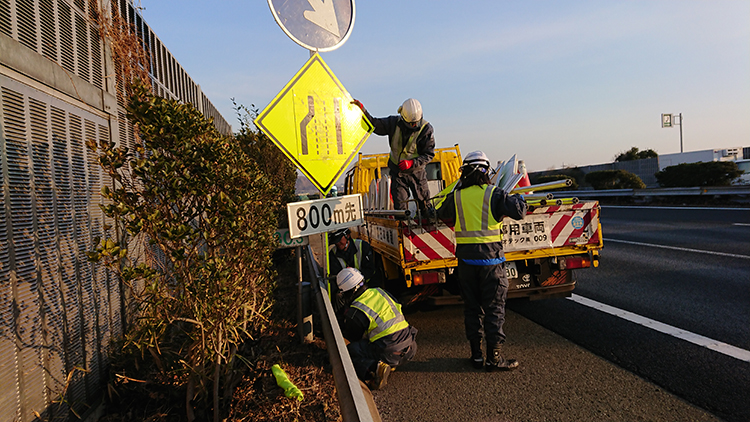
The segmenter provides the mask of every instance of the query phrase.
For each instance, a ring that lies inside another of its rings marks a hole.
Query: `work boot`
[[[484,366],[486,372],[501,371],[509,371],[517,368],[519,364],[515,359],[504,359],[502,356],[502,344],[491,345],[487,344],[487,359]]]
[[[392,368],[387,364],[381,361],[379,361],[374,372],[373,377],[368,383],[371,390],[378,390],[384,387],[387,383],[388,377],[392,371]]]
[[[471,352],[471,356],[470,358],[472,366],[476,369],[481,369],[484,365],[484,361],[482,349],[481,344],[481,339],[470,340]]]

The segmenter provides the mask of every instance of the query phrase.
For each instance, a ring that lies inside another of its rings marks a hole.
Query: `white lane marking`
[[[630,241],[615,239],[607,238],[602,239],[608,242],[622,243],[643,246],[653,247],[674,250],[689,252],[701,253],[736,258],[746,259],[750,259],[750,256],[746,255],[735,254],[711,251],[702,250],[670,246],[646,243]]]
[[[568,299],[580,304],[621,318],[652,329],[695,344],[746,362],[750,362],[750,351],[743,349],[684,330],[617,308],[602,303],[574,294]]]
[[[733,223],[733,225],[738,226],[750,226],[750,223]]]

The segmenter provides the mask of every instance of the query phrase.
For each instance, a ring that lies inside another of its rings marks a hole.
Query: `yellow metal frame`
[[[377,154],[364,154],[360,153],[357,161],[354,167],[347,172],[346,177],[350,182],[346,194],[363,193],[369,193],[369,188],[372,181],[380,178],[380,169],[388,166],[389,153]],[[457,144],[453,147],[447,148],[439,148],[435,149],[435,156],[430,163],[439,162],[441,165],[441,172],[446,186],[458,179],[460,175],[459,169],[462,162],[460,150]]]

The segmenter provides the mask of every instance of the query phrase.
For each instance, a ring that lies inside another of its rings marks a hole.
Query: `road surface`
[[[750,420],[750,361],[750,305],[750,210],[603,208],[602,218],[605,245],[600,268],[579,271],[579,285],[573,297],[533,302],[511,301],[505,329],[508,336],[505,356],[519,359],[521,367],[515,372],[486,374],[467,365],[468,345],[464,337],[460,305],[409,314],[406,318],[420,330],[416,360],[397,370],[384,390],[373,393],[383,421],[544,421],[599,421]]]

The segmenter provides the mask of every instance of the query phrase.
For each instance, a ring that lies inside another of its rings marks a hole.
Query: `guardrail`
[[[371,396],[365,397],[363,385],[357,376],[350,357],[342,334],[327,294],[323,294],[327,289],[321,269],[314,258],[311,247],[308,245],[304,247],[313,291],[320,316],[323,333],[329,355],[340,406],[343,422],[380,422],[381,420]]]
[[[750,186],[728,186],[724,187],[700,187],[666,188],[634,189],[587,190],[569,191],[556,191],[552,192],[556,198],[570,197],[585,198],[612,197],[643,197],[666,196],[694,196],[703,195],[707,196],[728,195],[750,195]]]

